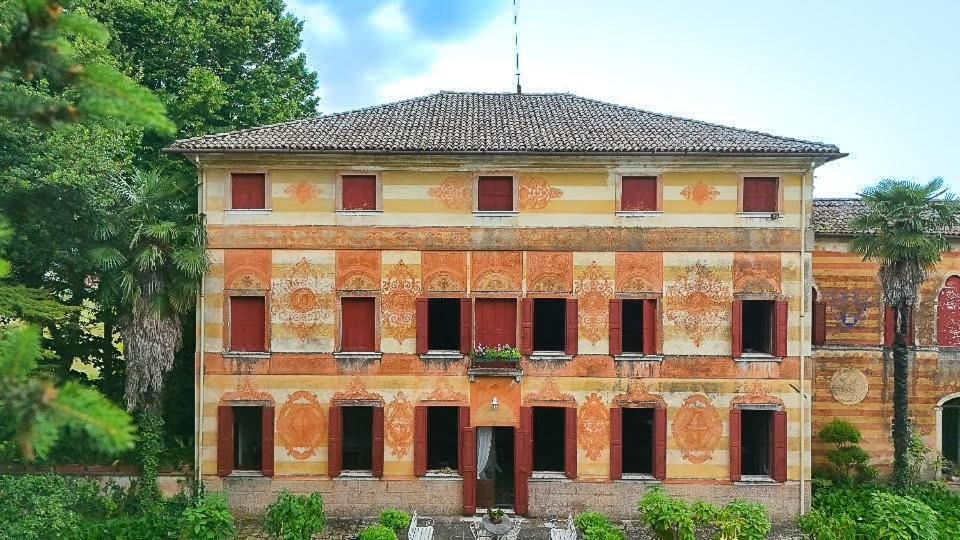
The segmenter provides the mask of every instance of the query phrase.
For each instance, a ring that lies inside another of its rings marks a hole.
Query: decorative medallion
[[[688,336],[696,347],[700,347],[707,334],[715,332],[726,325],[729,313],[728,305],[730,296],[727,288],[711,268],[698,261],[694,266],[685,268],[675,283],[668,287],[667,294],[669,301],[665,316]]]
[[[367,390],[362,378],[358,377],[354,377],[351,382],[345,390],[335,393],[331,399],[331,403],[354,402],[378,402],[383,403],[383,397],[379,394],[374,393]]]
[[[584,450],[587,458],[592,461],[597,461],[603,452],[608,447],[610,435],[609,409],[602,398],[597,393],[591,393],[580,407],[577,415],[578,431],[577,436],[578,446]]]
[[[518,251],[512,252],[490,251],[472,252],[471,259],[473,290],[480,291],[521,291],[522,271],[522,253]]]
[[[616,291],[633,293],[650,292],[658,293],[662,292],[663,276],[663,254],[658,252],[642,253],[629,253],[617,252],[616,257]]]
[[[236,290],[265,290],[270,288],[272,260],[271,251],[267,250],[229,249],[224,251],[224,288]]]
[[[471,211],[472,207],[472,181],[469,177],[451,176],[443,179],[438,186],[432,187],[428,190],[428,196],[441,202],[445,207],[450,209]]]
[[[873,293],[856,290],[846,290],[824,289],[824,300],[829,311],[833,313],[833,318],[839,322],[843,327],[850,329],[855,327],[863,320],[868,308],[876,302],[876,298]]]
[[[537,292],[570,293],[572,286],[573,264],[572,252],[527,252],[527,290]]]
[[[573,293],[578,299],[579,325],[578,331],[579,337],[595,344],[606,337],[608,332],[609,301],[614,295],[614,281],[606,270],[594,260],[589,266],[578,269]]]
[[[539,403],[544,404],[556,404],[557,402],[566,403],[575,403],[575,399],[573,395],[561,392],[555,379],[551,378],[546,378],[542,384],[539,390],[534,392],[528,392],[524,398],[524,405],[529,406]]]
[[[613,398],[613,404],[623,407],[639,407],[644,406],[658,408],[666,408],[667,404],[662,396],[650,393],[645,384],[641,381],[634,381],[629,384],[626,393],[620,394]]]
[[[466,253],[454,251],[423,251],[421,255],[421,268],[423,276],[423,288],[428,291],[435,292],[461,292],[466,290],[467,277]]]
[[[734,259],[733,273],[734,291],[741,293],[769,293],[778,294],[781,290],[781,259],[779,253],[736,253]]]
[[[521,176],[519,186],[519,202],[520,210],[537,210],[544,209],[551,201],[559,198],[563,195],[563,191],[558,188],[550,186],[547,181],[541,178]]]
[[[284,193],[300,204],[306,204],[318,198],[322,194],[320,187],[314,183],[310,182],[297,182],[299,183],[287,185],[284,189]]]
[[[222,394],[220,398],[220,402],[233,401],[264,401],[273,403],[274,399],[271,394],[254,388],[252,377],[241,377],[238,381],[237,387],[233,391],[229,391]]]
[[[336,255],[336,284],[337,290],[380,290],[380,280],[381,266],[380,251],[367,251],[337,250]]]
[[[287,400],[277,411],[276,428],[278,441],[287,451],[290,456],[298,460],[305,460],[315,455],[318,449],[323,443],[323,439],[327,429],[324,411],[315,394],[302,390],[291,393]]]
[[[385,424],[384,428],[385,442],[390,449],[393,456],[401,458],[407,455],[410,451],[413,443],[414,419],[414,409],[403,392],[398,390],[391,402],[386,407],[384,419]]]
[[[862,371],[851,368],[843,368],[835,372],[830,381],[829,386],[832,395],[837,402],[846,405],[854,405],[863,401],[867,394],[869,386],[867,377]]]
[[[389,265],[382,282],[381,321],[381,332],[384,337],[395,339],[399,344],[408,339],[416,339],[416,300],[422,293],[421,283],[418,274],[401,260],[397,264]]]
[[[443,402],[448,402],[467,403],[467,396],[463,393],[455,391],[447,381],[440,380],[435,389],[430,392],[421,395],[420,401]]]
[[[290,329],[300,342],[304,342],[318,332],[324,322],[332,318],[335,305],[333,292],[331,275],[325,275],[322,268],[311,263],[307,258],[303,257],[278,279],[274,280],[273,293],[270,304],[274,324],[284,325]]]
[[[714,448],[721,436],[723,428],[720,416],[710,399],[705,394],[695,394],[688,397],[676,413],[672,427],[673,437],[680,449],[682,458],[692,463],[703,463],[712,458]]]
[[[715,187],[706,185],[702,181],[698,181],[696,184],[684,186],[680,194],[687,200],[692,202],[698,206],[703,206],[707,203],[715,200],[719,194],[719,190]]]

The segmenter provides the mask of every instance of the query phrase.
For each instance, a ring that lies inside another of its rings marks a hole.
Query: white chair
[[[516,540],[519,538],[519,534],[521,527],[519,520],[515,520],[514,523],[514,527],[507,533],[499,538],[499,540]]]
[[[416,512],[413,512],[408,530],[408,540],[432,540],[434,532],[433,521],[431,518],[419,518]]]
[[[484,529],[479,519],[470,522],[470,529],[474,539],[478,540],[486,538],[491,538],[489,532]]]
[[[577,540],[577,534],[573,519],[572,514],[569,514],[565,528],[554,527],[550,531],[550,536],[551,540]]]

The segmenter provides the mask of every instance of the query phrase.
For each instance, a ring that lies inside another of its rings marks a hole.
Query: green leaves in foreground
[[[86,432],[95,445],[105,452],[118,453],[133,446],[135,435],[131,417],[95,390],[73,382],[58,387],[50,380],[34,371],[42,354],[39,334],[34,328],[9,328],[0,343],[0,437],[15,440],[23,457],[28,460],[44,455],[53,447],[64,427]]]

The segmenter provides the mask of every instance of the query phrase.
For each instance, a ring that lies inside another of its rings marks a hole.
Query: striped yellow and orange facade
[[[463,496],[461,479],[414,477],[414,410],[418,405],[443,404],[469,407],[472,426],[518,426],[521,406],[558,405],[577,407],[577,478],[529,480],[529,515],[559,515],[590,508],[629,518],[646,488],[660,484],[676,494],[713,500],[749,498],[766,503],[776,519],[796,515],[809,499],[812,371],[809,329],[811,267],[825,279],[869,278],[869,271],[849,256],[829,255],[812,261],[810,222],[813,165],[802,158],[680,158],[466,157],[209,154],[199,162],[212,265],[204,281],[198,328],[198,473],[209,486],[226,490],[237,508],[259,509],[281,489],[323,492],[330,513],[369,516],[383,507],[400,506],[436,514],[460,514]],[[470,377],[470,357],[436,360],[417,355],[415,301],[424,296],[528,298],[542,296],[578,299],[577,354],[568,359],[523,358],[518,377]],[[668,411],[665,480],[610,480],[610,409],[619,399],[663,403]],[[731,482],[729,468],[729,411],[743,404],[769,406],[787,412],[787,478],[785,482]],[[328,477],[328,423],[330,403],[350,397],[376,401],[384,405],[383,479]],[[275,406],[274,477],[217,477],[218,405],[251,402]],[[730,307],[737,298],[787,301],[787,349],[784,358],[733,358]],[[608,305],[615,298],[658,299],[658,356],[618,359],[610,355]],[[352,294],[376,297],[380,358],[363,360],[337,358],[342,323],[338,299]],[[229,352],[229,296],[256,293],[266,298],[268,351],[260,355]],[[475,213],[476,177],[481,174],[513,175],[517,189],[517,212],[501,215]],[[367,212],[336,212],[338,178],[345,173],[377,174],[381,209]],[[617,213],[618,183],[622,175],[654,175],[659,178],[660,212]],[[779,177],[779,216],[738,213],[744,176]],[[229,210],[230,174],[239,172],[265,172],[268,210]],[[871,322],[852,331],[829,329],[830,338],[860,344],[877,337]]]

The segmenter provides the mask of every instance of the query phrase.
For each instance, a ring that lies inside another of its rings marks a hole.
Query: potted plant
[[[494,524],[502,524],[505,513],[502,509],[496,508],[491,508],[487,510],[487,515],[490,522]]]
[[[486,346],[482,344],[478,344],[475,348],[472,355],[475,363],[481,364],[485,367],[503,367],[510,368],[515,367],[521,358],[521,355],[518,349],[509,345],[505,345],[499,344],[495,346]]]

